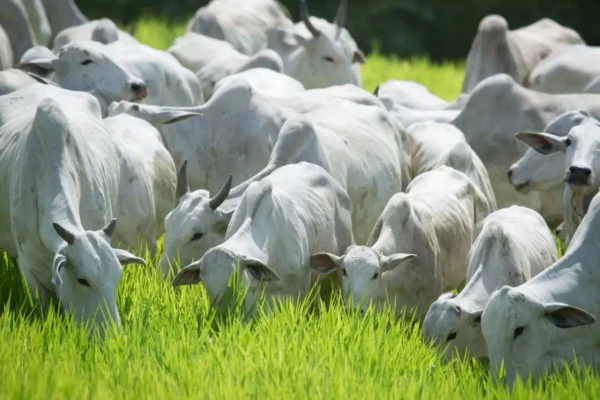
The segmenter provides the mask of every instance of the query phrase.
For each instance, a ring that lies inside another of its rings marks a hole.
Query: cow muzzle
[[[144,99],[148,96],[147,86],[144,82],[140,81],[138,82],[133,82],[129,84],[129,89],[130,91],[133,95],[133,101],[140,101]]]
[[[591,168],[585,166],[571,165],[565,173],[564,181],[572,186],[589,186],[591,181],[592,176],[592,172]]]
[[[515,176],[513,168],[510,168],[507,173],[507,177],[510,184],[519,192],[525,194],[529,192],[530,181],[527,181],[519,183],[516,182]]]

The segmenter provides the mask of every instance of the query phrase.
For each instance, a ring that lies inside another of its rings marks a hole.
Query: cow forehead
[[[354,269],[359,270],[366,270],[370,271],[379,268],[379,255],[372,249],[368,247],[356,246],[348,249],[346,253],[343,258],[345,267]]]
[[[588,140],[596,140],[594,141],[600,140],[600,126],[596,123],[587,123],[575,127],[570,131],[568,137],[573,138]]]

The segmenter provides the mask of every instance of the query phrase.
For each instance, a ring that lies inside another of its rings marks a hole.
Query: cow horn
[[[177,202],[179,202],[183,196],[189,192],[189,189],[187,179],[187,160],[185,160],[182,165],[179,172],[177,181],[176,192]]]
[[[212,210],[216,210],[227,198],[231,189],[232,183],[232,175],[230,175],[227,181],[224,185],[214,197],[210,198],[209,205]]]
[[[319,37],[321,33],[310,21],[310,16],[306,0],[300,0],[300,15],[301,19],[304,23],[307,29],[311,32],[314,37]]]
[[[75,239],[75,235],[57,223],[53,223],[53,226],[56,232],[68,245],[72,245],[74,243]]]
[[[346,0],[341,0],[335,17],[334,22],[338,28],[338,30],[340,30],[345,26],[347,19],[348,5],[348,1]]]
[[[111,220],[102,230],[107,237],[110,238],[111,238],[116,226],[116,222],[117,222],[116,218],[112,218]]]

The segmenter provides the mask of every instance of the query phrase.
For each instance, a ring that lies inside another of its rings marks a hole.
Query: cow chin
[[[528,181],[518,184],[513,184],[514,188],[520,193],[523,194],[528,194],[531,190],[530,181]]]

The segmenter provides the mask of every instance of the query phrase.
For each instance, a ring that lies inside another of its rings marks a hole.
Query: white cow
[[[214,87],[214,92],[230,84],[235,84],[236,81],[241,78],[248,82],[253,89],[261,93],[274,96],[287,96],[297,94],[305,90],[302,84],[296,80],[288,76],[270,69],[262,68],[253,68],[231,75],[220,80]]]
[[[216,89],[216,85],[226,77],[242,72],[258,68],[262,69],[266,69],[283,74],[283,64],[278,54],[270,49],[265,49],[252,56],[247,56],[240,53],[238,57],[217,58],[213,61],[209,63],[195,74],[198,79],[202,88],[205,101],[210,99]],[[288,77],[288,81],[297,82],[294,78]],[[298,83],[304,89],[302,85]]]
[[[0,96],[11,93],[24,87],[38,82],[27,73],[18,69],[8,69],[4,71],[0,71]]]
[[[371,305],[378,309],[389,299],[397,313],[414,309],[416,319],[423,320],[429,306],[441,293],[461,286],[465,281],[467,257],[476,234],[475,227],[492,211],[483,194],[466,175],[446,166],[442,166],[435,170],[424,173],[410,183],[405,193],[397,193],[389,201],[374,228],[368,246],[355,246],[348,248],[342,257],[324,253],[313,255],[310,265],[323,275],[341,269],[343,292],[349,307],[355,307],[365,312]]]
[[[105,44],[109,44],[118,41],[129,44],[138,44],[137,40],[129,34],[121,30],[119,30],[113,21],[107,18],[97,19],[79,25],[68,27],[57,33],[54,39],[53,52],[58,53],[63,46],[71,42],[88,41],[96,41]]]
[[[597,267],[597,261],[600,256],[600,230],[600,196],[596,195],[564,256],[534,278],[515,288],[504,286],[492,295],[482,315],[481,328],[489,353],[491,372],[493,377],[497,376],[503,361],[507,383],[511,386],[518,377],[525,380],[530,376],[536,380],[551,369],[561,369],[576,356],[579,368],[589,365],[600,367],[600,354],[598,350],[598,338],[600,334],[600,325],[594,318],[600,314],[600,272]]]
[[[117,42],[107,45],[93,41],[71,42],[64,46],[56,57],[32,61],[22,65],[23,68],[40,67],[54,72],[54,80],[63,87],[70,90],[89,91],[107,103],[124,100],[135,101],[145,99],[147,103],[157,105],[191,106],[203,103],[201,89],[197,78],[188,70],[183,67],[169,54],[140,44],[128,45]]]
[[[467,58],[462,91],[467,93],[472,91],[481,81],[495,74],[504,73],[510,75],[518,84],[523,84],[530,73],[538,63],[550,54],[564,46],[572,44],[584,44],[583,39],[573,30],[563,26],[550,19],[545,18],[525,27],[509,31],[507,22],[501,15],[488,15],[481,21]]]
[[[300,163],[283,167],[261,181],[251,185],[243,196],[228,228],[225,242],[207,252],[200,260],[189,265],[180,271],[172,282],[174,286],[202,283],[212,302],[218,303],[225,295],[229,279],[239,269],[241,286],[248,289],[248,295],[245,300],[246,308],[251,308],[257,295],[264,290],[269,307],[282,298],[295,300],[307,295],[313,280],[310,265],[311,254],[321,252],[338,254],[353,243],[350,209],[350,199],[344,189],[322,168],[309,163]]]
[[[113,236],[114,243],[133,251],[140,251],[142,255],[147,248],[153,258],[156,254],[158,238],[164,233],[164,220],[175,202],[176,172],[175,165],[156,128],[147,122],[125,114],[104,118],[104,125],[115,134],[119,143],[120,179],[115,217],[121,222],[120,228]]]
[[[0,27],[0,71],[6,70],[11,68],[14,64],[14,56],[11,44],[10,39],[1,24]]]
[[[557,50],[551,54],[537,65],[530,74],[525,84],[529,88],[539,91],[558,94],[565,93],[579,93],[584,92],[586,88],[596,77],[600,76],[600,67],[597,66],[600,62],[600,47],[593,47],[582,45],[570,45]]]
[[[32,293],[38,295],[43,305],[47,305],[51,292],[57,295],[63,308],[73,314],[76,321],[85,322],[95,321],[101,336],[111,319],[119,328],[119,317],[116,303],[117,287],[122,273],[121,265],[146,263],[124,250],[111,248],[110,242],[117,221],[113,218],[119,190],[119,142],[102,121],[98,102],[88,94],[69,91],[47,85],[35,84],[0,98],[0,181],[4,182],[5,190],[0,191],[0,247],[18,259],[18,264]]]
[[[184,36],[176,38],[167,52],[177,59],[183,66],[195,73],[214,60],[219,59],[238,59],[242,53],[238,52],[229,42],[200,34],[192,32],[187,32]]]
[[[374,93],[384,104],[388,110],[392,110],[396,104],[411,109],[426,110],[438,110],[443,109],[449,106],[448,102],[433,94],[423,85],[416,82],[395,80],[391,80],[377,86]]]
[[[570,241],[580,221],[587,211],[588,206],[600,187],[600,159],[597,155],[600,151],[600,122],[593,118],[586,118],[578,125],[572,128],[566,136],[560,136],[546,133],[523,132],[516,134],[518,138],[531,146],[535,150],[543,154],[549,154],[557,152],[562,152],[566,154],[564,158],[563,171],[564,182],[568,185],[565,189],[563,200],[564,225],[566,242]]]
[[[195,191],[183,198],[167,217],[164,253],[160,262],[160,267],[166,274],[179,258],[183,266],[223,241],[223,236],[233,212],[243,194],[252,183],[262,180],[283,166],[305,161],[321,166],[338,181],[348,193],[352,201],[352,217],[355,237],[358,243],[365,243],[372,227],[383,210],[388,199],[402,188],[402,183],[407,181],[407,171],[403,169],[402,161],[408,162],[397,126],[382,108],[355,104],[341,100],[331,100],[329,105],[316,109],[301,116],[291,117],[283,124],[269,161],[264,169],[231,191],[232,182],[230,178],[218,194],[211,198],[206,190]],[[197,234],[197,240],[188,240]]]
[[[552,197],[540,192],[533,192],[526,194],[516,193],[506,177],[509,167],[524,154],[528,147],[517,139],[514,133],[524,131],[540,131],[556,117],[566,112],[579,109],[586,110],[591,116],[600,117],[600,96],[591,94],[571,94],[555,95],[538,92],[522,87],[506,74],[498,74],[481,82],[470,95],[464,108],[456,119],[451,122],[463,132],[469,144],[481,159],[486,167],[493,187],[498,205],[501,208],[516,204],[526,206],[539,212],[551,224],[558,224],[562,218],[562,212]]]
[[[452,292],[444,293],[431,305],[423,323],[423,335],[426,340],[432,340],[435,344],[445,348],[445,354],[447,358],[454,356],[464,357],[467,353],[478,359],[488,359],[488,352],[481,331],[481,315],[492,293],[504,286],[517,286],[532,278],[556,261],[558,257],[555,241],[543,218],[536,212],[528,208],[517,206],[513,206],[491,213],[483,222],[476,240],[469,254],[465,287],[458,296]]]
[[[342,0],[333,24],[323,19],[309,16],[306,0],[300,0],[302,21],[292,26],[282,26],[270,29],[268,33],[268,47],[273,49],[282,57],[285,73],[300,81],[307,89],[320,88],[347,83],[362,86],[359,65],[366,62],[366,58],[350,34],[344,27],[347,10],[347,0]]]
[[[65,29],[74,26],[81,25],[89,21],[87,19],[76,5],[74,0],[41,0],[43,4],[47,17],[51,27],[52,36],[50,42],[54,40],[54,36]]]
[[[8,38],[12,49],[13,61],[19,60],[26,50],[36,45],[34,33],[26,9],[21,0],[0,0],[0,25]],[[5,46],[7,43],[1,43]],[[2,51],[7,52],[7,50]]]
[[[292,25],[288,10],[275,0],[212,0],[209,4],[199,9],[187,26],[187,32],[194,32],[229,42],[237,51],[247,55],[253,55],[267,46],[267,29],[276,27]]]
[[[462,132],[454,126],[449,124],[432,122],[422,122],[411,125],[406,131],[410,160],[410,175],[411,179],[421,174],[435,169],[442,165],[449,166],[467,175],[477,186],[485,196],[492,210],[496,210],[496,200],[488,174],[481,160],[468,144]]]
[[[110,106],[109,115],[125,113],[141,118],[160,128],[166,147],[170,152],[178,168],[188,159],[189,184],[192,190],[205,189],[212,193],[216,192],[232,173],[235,186],[259,172],[267,163],[282,126],[287,119],[300,113],[307,113],[330,102],[334,99],[341,98],[360,104],[367,104],[383,109],[381,102],[372,95],[362,89],[350,85],[317,90],[304,91],[287,96],[275,96],[255,90],[250,81],[239,74],[237,79],[223,87],[204,105],[197,107],[159,107],[122,102]]]

